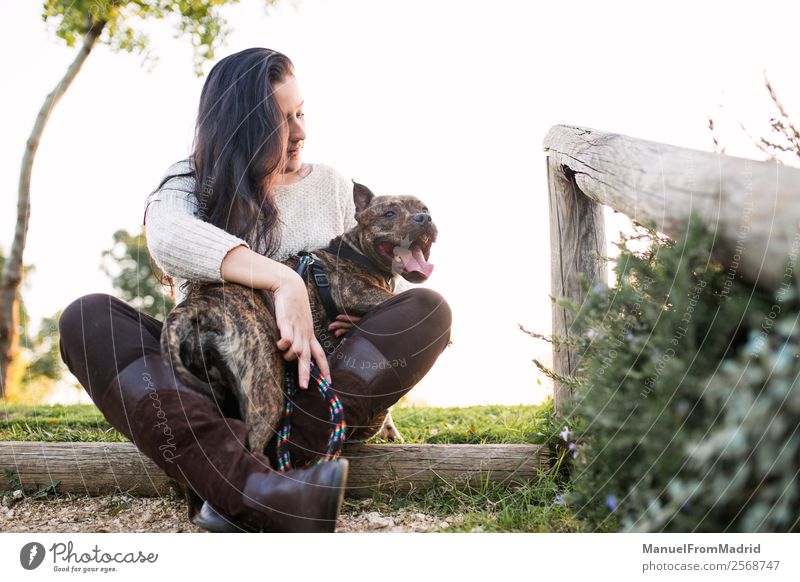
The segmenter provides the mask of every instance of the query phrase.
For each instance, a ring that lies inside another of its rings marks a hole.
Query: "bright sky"
[[[773,111],[762,82],[765,69],[786,106],[800,121],[800,82],[797,75],[795,35],[779,23],[796,21],[797,9],[790,3],[673,2],[656,6],[650,3],[522,2],[296,0],[265,12],[259,0],[245,0],[224,12],[234,30],[218,57],[252,46],[264,46],[285,52],[294,62],[306,103],[308,131],[305,160],[324,162],[382,194],[411,193],[426,201],[441,233],[430,260],[437,266],[428,285],[444,294],[454,311],[453,342],[426,378],[411,393],[413,399],[435,405],[539,403],[548,389],[530,359],[549,359],[549,346],[520,332],[517,323],[541,333],[550,333],[550,279],[547,185],[541,142],[549,126],[560,123],[576,124],[699,149],[711,149],[706,116],[714,115],[731,153],[754,155],[738,122],[760,134]],[[152,70],[142,69],[140,56],[114,53],[99,45],[50,119],[35,163],[32,186],[32,211],[25,260],[37,266],[25,298],[35,323],[85,293],[111,290],[107,277],[99,270],[100,256],[117,228],[139,229],[144,200],[170,164],[188,154],[202,81],[192,74],[189,41],[174,38],[169,22],[147,24],[159,62]],[[13,235],[19,162],[38,108],[75,54],[44,28],[38,2],[13,2],[3,7],[9,25],[0,39],[4,61],[0,148],[0,246],[8,250]],[[624,222],[615,215],[607,230],[614,238]]]

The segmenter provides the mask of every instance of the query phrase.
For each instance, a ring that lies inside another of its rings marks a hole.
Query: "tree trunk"
[[[81,48],[61,80],[46,98],[37,116],[34,126],[26,144],[21,166],[18,190],[17,220],[13,243],[0,278],[0,399],[4,396],[7,383],[9,364],[16,355],[15,343],[18,332],[15,323],[17,318],[14,312],[17,304],[17,296],[22,279],[23,269],[23,258],[30,212],[30,182],[34,158],[45,126],[55,106],[67,90],[79,72],[106,24],[105,21],[92,22],[84,36]]]

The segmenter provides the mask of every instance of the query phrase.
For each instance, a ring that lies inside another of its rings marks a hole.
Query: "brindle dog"
[[[161,338],[162,356],[183,383],[215,399],[226,414],[238,415],[248,425],[248,439],[251,450],[262,452],[279,427],[285,400],[283,389],[285,363],[276,343],[280,336],[276,323],[273,298],[270,292],[230,283],[196,285],[190,289],[185,300],[171,311],[163,327]],[[431,247],[437,236],[437,230],[425,205],[414,196],[376,196],[364,185],[353,183],[357,226],[332,240],[328,248],[339,249],[345,245],[369,259],[370,267],[324,250],[314,250],[325,266],[337,312],[361,316],[393,295],[394,283],[398,275],[415,284],[428,279],[433,267],[428,261]],[[308,291],[316,336],[328,354],[341,342],[327,328],[330,323],[315,285],[310,282]],[[386,410],[370,422],[370,426],[351,436],[351,440],[369,438],[383,426],[382,436],[400,438]],[[297,257],[291,257],[284,263],[295,269]]]

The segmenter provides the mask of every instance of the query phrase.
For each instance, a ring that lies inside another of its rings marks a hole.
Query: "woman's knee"
[[[408,294],[408,300],[413,302],[415,312],[421,314],[421,319],[429,325],[432,325],[443,331],[447,330],[451,327],[452,319],[452,314],[450,306],[444,297],[438,292],[432,289],[423,287],[417,287],[403,292]]]
[[[78,297],[64,309],[59,319],[59,332],[62,344],[77,341],[82,341],[84,328],[89,321],[95,322],[110,310],[109,306],[114,297],[104,293],[94,293]]]

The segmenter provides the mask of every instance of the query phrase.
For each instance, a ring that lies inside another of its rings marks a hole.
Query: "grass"
[[[474,444],[503,443],[546,443],[552,436],[553,415],[551,402],[541,406],[481,406],[441,408],[397,405],[392,411],[394,421],[407,443]],[[120,442],[128,440],[113,428],[94,405],[51,406],[9,405],[0,405],[0,441],[95,442]],[[377,437],[368,442],[384,442]]]
[[[448,483],[437,479],[432,488],[422,492],[375,491],[372,500],[373,508],[386,513],[402,508],[443,518],[459,514],[464,515],[461,522],[441,531],[456,532],[473,531],[496,532],[582,532],[581,523],[559,499],[563,493],[556,470],[541,473],[538,482],[528,484],[498,485],[486,481],[477,485]],[[392,413],[396,425],[407,443],[427,443],[450,444],[530,443],[554,445],[560,428],[555,419],[551,401],[541,406],[479,406],[442,408],[401,405],[394,406]],[[6,405],[0,405],[0,440],[49,441],[118,442],[128,440],[111,427],[94,405],[54,406]],[[360,501],[347,499],[344,509],[355,508]],[[383,442],[377,437],[369,442]]]
[[[582,532],[581,524],[564,505],[558,502],[559,488],[547,474],[543,473],[536,483],[512,485],[494,485],[486,481],[475,487],[468,484],[455,485],[438,481],[429,489],[423,492],[412,493],[375,491],[373,495],[371,508],[387,514],[402,508],[414,513],[419,512],[441,519],[450,518],[459,514],[464,517],[460,522],[438,530],[452,532]],[[359,500],[345,499],[345,510],[358,506]]]
[[[100,412],[94,405],[55,405],[51,406],[41,405],[7,405],[0,405],[0,441],[86,442],[121,442],[127,440],[122,434],[113,429]]]

